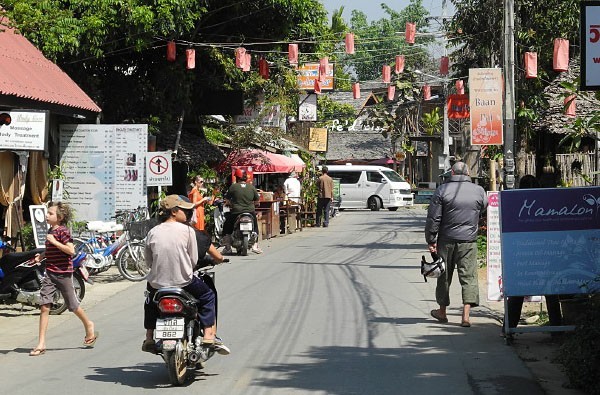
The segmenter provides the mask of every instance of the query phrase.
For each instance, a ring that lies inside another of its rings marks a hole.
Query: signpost
[[[166,151],[164,152],[148,152],[146,155],[146,164],[147,186],[172,186],[172,151]]]

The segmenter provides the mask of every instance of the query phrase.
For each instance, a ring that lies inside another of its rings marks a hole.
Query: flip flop
[[[437,320],[442,323],[446,323],[448,322],[448,318],[440,315],[439,310],[435,309],[430,311],[431,316]]]
[[[460,325],[462,327],[471,327],[471,325],[469,321],[462,321]]]
[[[46,351],[46,349],[42,349],[36,348],[30,351],[29,356],[38,356],[43,355]]]
[[[94,332],[94,337],[90,338],[91,339],[84,338],[83,347],[93,348],[99,336],[99,332]]]

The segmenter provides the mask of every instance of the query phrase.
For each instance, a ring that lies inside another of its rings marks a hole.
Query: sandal
[[[38,356],[43,355],[46,351],[46,349],[42,349],[36,348],[30,351],[29,356]]]
[[[471,327],[471,325],[469,321],[462,321],[460,325],[462,327]]]
[[[83,347],[93,348],[99,336],[99,332],[94,332],[94,336],[91,338],[84,338]]]
[[[448,322],[448,318],[441,315],[438,309],[435,309],[430,311],[431,316],[437,320],[442,323],[446,323]]]

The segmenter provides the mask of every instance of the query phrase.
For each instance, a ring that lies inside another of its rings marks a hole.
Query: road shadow
[[[160,361],[155,363],[145,363],[132,366],[91,367],[95,372],[95,374],[86,375],[84,379],[102,382],[118,384],[134,388],[155,389],[174,387],[170,383],[169,376],[165,364]],[[216,376],[216,374],[207,374],[200,370],[193,370],[188,379],[181,387],[186,387],[197,381],[202,381],[212,376]]]

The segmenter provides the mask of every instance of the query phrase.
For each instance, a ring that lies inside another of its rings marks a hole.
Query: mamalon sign
[[[600,282],[594,281],[600,274],[600,186],[586,188],[562,188],[500,191],[501,238],[504,292],[508,296],[588,293],[600,287]]]

